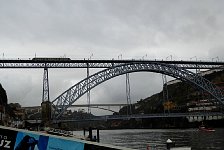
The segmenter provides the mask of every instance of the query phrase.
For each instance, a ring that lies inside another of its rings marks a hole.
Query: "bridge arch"
[[[209,81],[206,79],[188,70],[181,68],[180,68],[175,65],[171,65],[163,63],[151,62],[139,62],[137,63],[129,63],[112,67],[98,72],[84,79],[70,88],[60,95],[54,100],[52,101],[52,105],[54,110],[53,115],[54,113],[54,117],[59,118],[68,107],[72,105],[72,104],[89,90],[93,89],[93,88],[102,83],[110,79],[123,74],[135,72],[139,72],[143,71],[160,73],[168,75],[183,81],[187,81],[191,83],[195,86],[211,94],[214,98],[219,104],[224,105],[223,95],[222,94],[221,90]]]

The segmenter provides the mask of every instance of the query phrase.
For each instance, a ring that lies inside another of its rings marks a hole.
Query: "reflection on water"
[[[224,128],[221,129],[218,129],[217,128],[215,132],[207,132],[199,131],[196,129],[137,129],[115,130],[101,130],[100,133],[100,142],[129,148],[144,150],[146,149],[147,145],[151,146],[156,145],[157,149],[161,149],[161,150],[166,148],[166,144],[165,143],[168,138],[169,138],[176,143],[176,146],[188,146],[192,147],[192,150],[203,150],[207,149],[212,150],[223,150],[224,148],[224,137],[223,139],[224,132]]]

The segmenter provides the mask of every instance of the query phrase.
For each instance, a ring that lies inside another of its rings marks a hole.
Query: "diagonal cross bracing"
[[[54,109],[54,117],[59,118],[68,107],[70,106],[83,95],[89,90],[106,81],[117,76],[128,73],[145,71],[149,72],[153,72],[165,74],[181,80],[189,82],[195,86],[211,94],[216,100],[216,102],[220,104],[220,105],[224,105],[224,102],[222,93],[219,88],[212,84],[211,82],[204,78],[194,73],[183,68],[179,68],[178,66],[174,65],[170,65],[162,63],[152,62],[140,62],[136,63],[130,63],[124,64],[103,70],[96,73],[86,78],[70,88],[59,96],[53,101],[52,100],[52,105]],[[88,85],[89,83],[88,88],[87,87],[87,83]]]

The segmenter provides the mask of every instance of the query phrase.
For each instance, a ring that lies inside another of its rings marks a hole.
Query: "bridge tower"
[[[167,83],[167,79],[166,75],[162,74],[163,88],[163,104],[168,103],[169,103],[168,87]],[[167,109],[168,114],[170,110],[169,111],[169,106]],[[166,113],[166,109],[164,107],[164,113]]]
[[[126,73],[126,89],[127,103],[127,115],[131,115],[132,113],[131,96],[130,98],[130,86],[129,73]]]
[[[87,100],[88,110],[88,114],[91,114],[90,101],[90,86],[89,88],[90,84],[89,86],[89,80],[87,80]],[[89,63],[87,63],[87,78],[89,78]]]
[[[48,72],[48,68],[44,68],[43,83],[43,89],[42,98],[41,109],[42,109],[41,113],[42,117],[42,121],[45,125],[49,123],[51,119],[51,104],[49,96],[49,87]]]

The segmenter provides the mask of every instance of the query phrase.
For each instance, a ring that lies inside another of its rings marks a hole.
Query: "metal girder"
[[[219,104],[224,105],[223,97],[221,92],[219,88],[218,88],[209,81],[198,75],[194,73],[183,68],[180,68],[175,65],[170,65],[162,63],[152,62],[139,62],[137,63],[129,63],[118,66],[112,67],[114,68],[109,68],[98,72],[81,81],[67,90],[59,96],[56,99],[52,101],[52,105],[54,108],[54,117],[59,118],[68,107],[72,105],[72,104],[89,90],[106,81],[117,76],[128,73],[144,71],[161,73],[164,74],[177,78],[183,81],[187,81],[191,83],[197,87],[206,91],[212,95],[216,100]]]
[[[50,101],[49,98],[49,87],[48,72],[48,68],[44,68],[43,83],[43,89],[42,102],[49,101]]]
[[[180,68],[191,69],[219,69],[219,68],[223,69],[224,67],[224,62],[220,62],[202,61],[173,61],[153,60],[133,60],[135,59],[129,60],[71,60],[63,61],[57,60],[53,61],[47,60],[31,60],[33,59],[27,60],[23,60],[17,59],[19,60],[0,60],[0,68],[88,68],[86,67],[93,68],[113,68],[113,67],[122,65],[130,63],[142,63],[140,62],[149,63],[163,63],[172,65],[176,65]]]
[[[126,73],[126,95],[128,107],[127,108],[127,115],[130,114],[128,115],[132,114],[132,109],[131,96],[130,97],[131,91],[130,86],[129,73]]]

